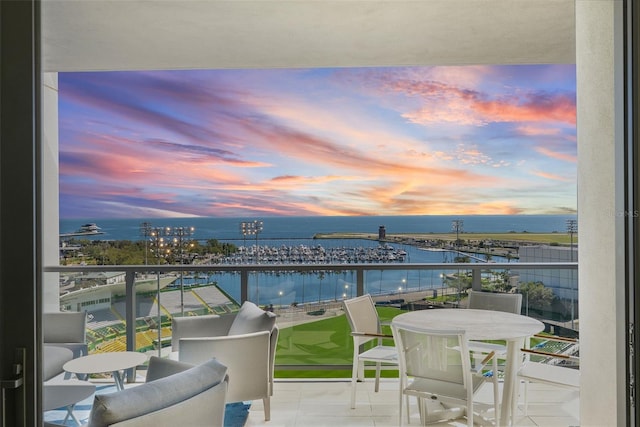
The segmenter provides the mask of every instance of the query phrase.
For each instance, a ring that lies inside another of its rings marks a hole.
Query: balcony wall
[[[88,336],[90,352],[118,351],[131,350],[163,354],[169,350],[172,317],[212,314],[223,315],[237,311],[243,301],[250,300],[276,313],[281,330],[276,370],[281,377],[329,376],[347,377],[351,366],[352,342],[342,310],[341,300],[368,293],[378,302],[381,318],[388,320],[405,310],[465,307],[465,285],[478,290],[491,288],[499,274],[506,272],[516,279],[520,271],[555,271],[574,272],[577,279],[577,263],[398,264],[256,265],[68,266],[48,267],[45,271],[61,275],[60,309],[70,311],[88,311]],[[564,300],[542,308],[531,305],[525,297],[522,311],[546,322],[550,331],[572,334],[571,327],[579,324]],[[110,277],[116,272],[123,273],[127,280],[117,283],[100,283],[100,273]],[[324,348],[319,358],[312,348]],[[318,374],[319,370],[334,372]]]

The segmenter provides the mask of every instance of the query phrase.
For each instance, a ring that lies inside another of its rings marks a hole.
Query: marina
[[[246,247],[240,246],[237,253],[224,257],[219,260],[221,264],[241,264],[249,262],[264,264],[309,264],[342,263],[346,264],[353,263],[375,263],[404,262],[407,255],[406,251],[387,244],[366,247],[362,246],[343,246],[326,248],[319,244],[311,246],[301,244],[294,246],[283,245],[279,246],[255,245]]]

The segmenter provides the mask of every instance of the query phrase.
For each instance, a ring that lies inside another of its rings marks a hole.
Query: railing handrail
[[[361,263],[283,264],[199,264],[125,265],[68,265],[46,266],[42,269],[46,272],[72,272],[76,271],[97,272],[113,271],[124,272],[140,272],[144,271],[161,272],[171,272],[182,271],[186,272],[211,271],[218,271],[222,272],[231,271],[302,271],[325,270],[414,270],[432,269],[447,270],[459,270],[507,269],[514,270],[539,269],[577,269],[579,262],[488,262],[486,263]]]
[[[196,264],[132,265],[91,265],[47,266],[43,268],[44,272],[62,273],[75,272],[125,272],[126,298],[126,350],[135,351],[136,305],[136,294],[134,285],[136,273],[151,272],[158,274],[165,273],[188,272],[240,272],[240,303],[248,299],[248,280],[250,272],[268,272],[272,271],[291,272],[315,271],[319,270],[342,271],[356,271],[356,295],[362,295],[364,291],[365,271],[419,270],[464,270],[472,272],[472,289],[481,291],[481,273],[486,270],[523,270],[552,269],[575,270],[578,266],[578,262],[487,262],[483,263],[357,263],[303,264],[243,264],[239,265],[217,264]]]

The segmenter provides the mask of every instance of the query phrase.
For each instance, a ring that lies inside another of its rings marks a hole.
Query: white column
[[[59,192],[58,179],[59,175],[58,126],[58,73],[44,73],[43,78],[42,98],[43,102],[42,117],[42,175],[43,196],[42,204],[43,208],[42,219],[43,230],[40,234],[43,240],[42,265],[47,266],[58,265],[59,261]],[[43,308],[45,312],[59,311],[59,273],[43,273]]]
[[[622,68],[619,54],[621,50],[619,33],[622,28],[620,17],[620,2],[608,0],[576,0],[577,120],[578,158],[579,279],[581,370],[580,420],[582,426],[612,426],[625,424],[625,305],[624,296],[625,288],[624,186],[622,123],[622,93],[620,89]]]

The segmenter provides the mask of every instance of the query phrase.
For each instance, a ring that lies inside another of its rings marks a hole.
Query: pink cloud
[[[561,134],[561,130],[557,128],[540,126],[528,125],[521,125],[516,128],[516,130],[519,134],[527,136],[553,136]]]
[[[569,162],[573,163],[577,163],[577,156],[574,154],[570,154],[554,151],[547,147],[539,146],[534,149],[539,153],[550,158]]]
[[[568,182],[575,181],[575,179],[573,179],[556,174],[551,173],[542,171],[533,171],[532,173],[537,176],[547,179],[557,181]]]
[[[471,88],[479,84],[480,78],[470,81],[441,78],[443,73],[419,76],[394,73],[378,78],[378,83],[386,89],[413,99],[417,107],[410,111],[404,111],[401,115],[412,123],[425,125],[432,123],[454,123],[478,126],[494,123],[511,122],[554,123],[575,125],[575,100],[573,96],[562,93],[530,92],[514,91],[516,95],[493,95]],[[469,74],[479,76],[488,69],[484,68]],[[437,80],[433,77],[439,77],[443,80]]]

